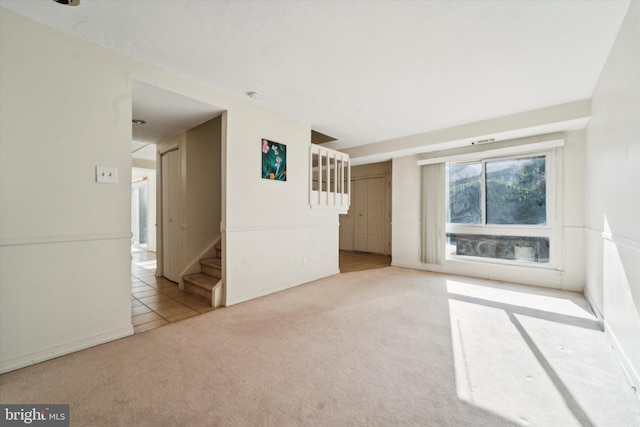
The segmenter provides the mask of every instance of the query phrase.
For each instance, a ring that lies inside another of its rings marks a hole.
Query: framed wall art
[[[287,181],[287,166],[286,145],[265,139],[262,139],[262,178],[265,179],[280,181]]]

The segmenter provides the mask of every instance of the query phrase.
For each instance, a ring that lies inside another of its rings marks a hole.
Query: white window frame
[[[445,234],[455,234],[538,237],[549,238],[549,259],[547,263],[537,262],[527,262],[494,258],[452,254],[450,250],[446,251],[446,260],[465,261],[524,266],[535,268],[560,269],[562,238],[560,231],[562,184],[561,179],[562,147],[547,150],[526,152],[512,155],[484,157],[480,156],[474,159],[466,158],[460,161],[451,160],[447,162],[447,166],[454,165],[482,163],[481,183],[482,221],[486,223],[486,186],[485,175],[487,162],[499,160],[509,160],[545,156],[546,160],[545,170],[546,178],[545,186],[546,192],[546,224],[542,225],[469,224],[446,223]],[[449,210],[449,177],[446,173],[446,196],[445,209]]]

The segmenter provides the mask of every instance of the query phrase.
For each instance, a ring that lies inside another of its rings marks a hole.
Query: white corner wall
[[[585,189],[586,211],[586,295],[604,320],[606,332],[617,351],[634,385],[640,387],[640,141],[640,2],[631,2],[617,38],[594,91],[592,99],[592,118],[587,128]]]
[[[446,261],[441,265],[430,265],[422,264],[420,254],[421,249],[420,184],[420,168],[417,164],[417,156],[409,156],[393,159],[392,200],[392,264],[397,266],[429,270],[438,272],[471,276],[581,292],[584,286],[584,238],[583,234],[584,218],[584,189],[583,185],[584,167],[584,131],[567,132],[559,175],[562,190],[563,209],[559,211],[563,241],[563,255],[560,269],[530,268],[479,262]]]
[[[309,155],[311,131],[309,126],[257,108],[246,103],[241,110],[242,116],[229,111],[227,124],[226,169],[225,193],[227,202],[223,218],[223,243],[226,249],[223,261],[225,265],[226,305],[230,305],[338,273],[338,244],[339,228],[337,211],[309,208]],[[287,181],[274,181],[261,178],[261,142],[263,138],[286,145],[287,165]]]
[[[133,333],[130,311],[130,249],[131,121],[132,81],[141,81],[225,109],[222,126],[223,180],[223,229],[226,234],[225,268],[228,301],[237,302],[338,272],[338,214],[311,211],[308,207],[307,186],[310,127],[218,91],[209,86],[59,32],[0,8],[0,210],[0,369],[1,373]],[[289,180],[284,183],[260,179],[260,138],[269,138],[287,145]],[[118,167],[118,184],[96,184],[95,166]]]

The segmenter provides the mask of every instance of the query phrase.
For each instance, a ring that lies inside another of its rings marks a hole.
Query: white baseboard
[[[623,368],[624,371],[627,376],[630,383],[638,398],[640,399],[640,377],[634,368],[620,344],[613,330],[608,324],[593,301],[589,294],[585,289],[584,295],[589,305],[597,318],[598,322],[603,330],[613,349],[615,354]]]
[[[0,374],[12,371],[62,356],[102,344],[132,335],[134,334],[133,325],[117,329],[58,346],[53,347],[48,349],[24,355],[6,360],[0,362]]]
[[[606,336],[611,344],[613,349],[625,372],[637,397],[640,398],[640,377],[631,363],[616,337],[614,331],[610,328],[605,319],[604,324],[604,332]]]

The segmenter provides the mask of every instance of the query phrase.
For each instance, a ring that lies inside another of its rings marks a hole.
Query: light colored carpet
[[[418,426],[640,426],[640,405],[582,295],[390,267],[380,269],[343,274],[210,313],[0,376],[0,402],[5,403],[70,403],[71,426],[161,426],[168,425],[291,426],[307,425],[330,426]]]

